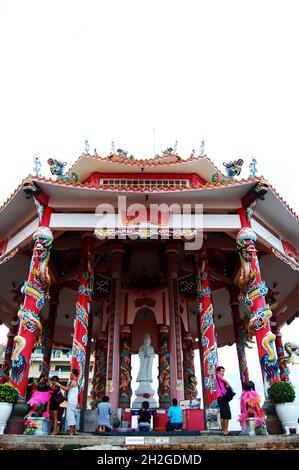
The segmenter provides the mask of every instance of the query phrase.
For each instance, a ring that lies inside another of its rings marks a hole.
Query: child
[[[33,392],[31,397],[27,403],[33,408],[33,412],[29,413],[32,415],[38,415],[44,417],[49,418],[50,414],[49,413],[49,406],[50,398],[52,394],[52,390],[48,384],[48,380],[46,376],[42,374],[39,379],[37,386],[37,390]]]
[[[254,382],[250,381],[245,384],[244,389],[242,393],[240,406],[241,408],[241,413],[239,416],[238,420],[240,423],[242,430],[248,431],[247,426],[248,418],[255,418],[255,434],[265,434],[266,432],[265,416],[266,416],[265,412],[261,406],[261,399],[259,395],[255,390],[255,386]]]

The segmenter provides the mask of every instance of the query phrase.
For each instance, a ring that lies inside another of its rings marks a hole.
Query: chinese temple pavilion
[[[32,351],[37,344],[43,344],[43,373],[49,374],[52,343],[72,348],[71,366],[79,370],[79,401],[82,408],[86,407],[89,360],[91,349],[95,355],[95,363],[92,396],[95,401],[108,394],[113,409],[131,407],[131,355],[138,352],[144,334],[150,335],[153,348],[158,355],[159,408],[168,408],[173,397],[182,400],[197,397],[197,381],[194,368],[194,349],[200,350],[204,408],[216,407],[215,369],[217,365],[217,348],[236,343],[241,383],[245,384],[249,377],[246,359],[246,342],[256,338],[265,391],[272,382],[288,379],[287,357],[279,329],[298,315],[299,299],[299,219],[271,185],[261,177],[253,175],[241,180],[242,159],[228,163],[223,175],[205,155],[183,159],[170,148],[162,156],[140,161],[120,150],[105,157],[83,153],[68,171],[64,173],[65,162],[49,159],[52,179],[29,175],[0,209],[0,319],[9,329],[2,381],[9,380],[19,390],[20,398],[25,396]],[[166,218],[160,215],[159,205],[191,208],[192,214],[196,205],[202,206],[202,244],[191,246],[190,237],[201,230],[174,229],[163,231],[172,216],[171,209]],[[103,206],[109,225],[99,227],[99,219]],[[111,223],[111,207],[118,218],[118,227]],[[140,206],[146,207],[141,217]]]

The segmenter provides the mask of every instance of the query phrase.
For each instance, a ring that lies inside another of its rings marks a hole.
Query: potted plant
[[[26,421],[25,419],[24,425],[25,429],[24,434],[35,434],[37,430],[37,426],[35,422],[31,419],[27,419]]]
[[[275,405],[277,415],[281,422],[286,434],[290,434],[290,429],[296,429],[296,433],[299,432],[299,426],[298,422],[299,414],[299,405],[294,402],[296,397],[295,390],[292,384],[288,382],[280,381],[272,384],[268,390],[268,397]]]
[[[10,416],[12,411],[13,405],[17,400],[19,396],[18,390],[9,383],[0,384],[0,435],[4,433],[4,430],[6,426],[7,421]]]

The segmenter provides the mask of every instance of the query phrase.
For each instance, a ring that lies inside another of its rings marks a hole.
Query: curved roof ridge
[[[134,157],[129,157],[119,154],[111,153],[104,157],[102,157],[97,154],[92,155],[86,153],[82,153],[78,158],[71,166],[66,173],[73,172],[76,166],[83,157],[88,157],[88,158],[100,161],[109,161],[115,163],[122,163],[131,166],[160,166],[164,165],[186,163],[190,161],[196,161],[205,160],[209,162],[215,169],[215,171],[220,171],[213,162],[212,162],[210,158],[205,155],[201,156],[190,155],[188,158],[184,158],[176,154],[169,154],[156,157],[144,158],[138,159]]]

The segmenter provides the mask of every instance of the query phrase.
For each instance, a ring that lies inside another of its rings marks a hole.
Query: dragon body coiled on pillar
[[[53,235],[50,229],[47,227],[39,226],[33,236],[35,243],[32,260],[32,273],[34,277],[35,283],[40,286],[37,290],[44,292],[45,299],[49,297],[50,282],[50,278],[48,270],[48,266],[50,251],[52,245],[53,239]]]
[[[267,322],[271,317],[272,316],[272,312],[267,304],[265,306],[257,310],[251,317],[248,324],[247,340],[252,343],[253,341],[253,336],[255,335],[256,331],[266,326]]]
[[[22,305],[21,305],[20,309],[18,312],[18,316],[20,320],[20,326],[23,326],[24,329],[29,331],[32,333],[36,333],[37,336],[36,339],[37,344],[39,344],[41,340],[42,331],[42,327],[39,316],[34,312],[27,309]]]
[[[207,370],[207,375],[204,379],[204,385],[205,389],[209,389],[211,393],[216,391],[216,382],[215,384],[216,378],[215,373],[217,365],[217,347],[215,343],[211,348],[205,350],[203,354],[203,361],[205,370]],[[218,406],[216,400],[210,404],[210,408],[214,408]]]
[[[245,227],[238,232],[237,239],[237,251],[240,255],[241,267],[241,275],[239,279],[239,284],[241,291],[241,298],[244,300],[246,296],[248,288],[252,288],[254,283],[256,279],[257,271],[253,266],[253,261],[257,261],[256,254],[256,250],[255,246],[256,236],[251,228]]]
[[[287,342],[282,349],[282,353],[286,352],[287,354],[283,356],[278,357],[278,362],[280,370],[281,380],[284,381],[289,381],[289,377],[290,371],[288,365],[290,364],[294,364],[294,357],[295,355],[299,356],[299,349],[298,345],[293,343]],[[277,351],[279,355],[279,351],[280,352],[277,347]]]
[[[265,387],[265,392],[267,395],[267,387],[279,379],[279,369],[275,351],[272,344],[276,337],[271,331],[270,326],[270,320],[272,312],[265,298],[268,292],[268,288],[262,280],[261,275],[258,258],[256,252],[255,243],[257,238],[251,227],[244,227],[239,232],[237,236],[237,250],[239,254],[241,263],[241,276],[239,281],[242,294],[241,298],[243,299],[250,312],[250,318],[248,325],[247,340],[252,343],[254,334],[256,336],[261,366]]]
[[[170,370],[169,359],[170,355],[168,349],[168,333],[162,332],[160,335],[159,361],[159,389],[158,393],[159,395],[160,401],[170,401]]]
[[[12,356],[12,363],[11,376],[13,380],[17,383],[20,383],[23,377],[27,365],[27,361],[24,355],[20,354],[24,349],[26,345],[26,339],[22,336],[17,335],[14,339],[14,343],[15,345],[14,350]]]
[[[275,341],[276,336],[270,330],[264,337],[262,341],[263,348],[267,351],[267,354],[263,355],[260,359],[261,364],[262,368],[265,372],[266,384],[270,385],[279,374],[278,362],[276,360],[276,354],[275,350],[273,346],[273,342]]]
[[[129,334],[122,333],[122,350],[120,356],[120,382],[119,386],[120,392],[120,403],[125,403],[130,405],[130,399],[132,394],[131,385],[131,350],[129,344]]]
[[[98,351],[95,352],[95,368],[96,372],[92,379],[92,383],[93,389],[92,387],[91,394],[92,400],[90,404],[94,410],[105,394],[106,382],[106,371],[107,351],[107,347],[100,346]]]
[[[75,338],[73,340],[72,356],[77,360],[77,366],[79,374],[78,377],[78,386],[79,392],[83,389],[84,385],[85,378],[84,377],[84,369],[86,357],[85,347]]]
[[[266,326],[268,320],[272,314],[268,304],[258,308],[255,306],[256,310],[254,312],[254,303],[260,299],[265,298],[268,292],[268,289],[265,282],[261,281],[259,265],[255,247],[256,235],[251,228],[245,227],[240,230],[237,236],[237,250],[239,254],[241,263],[241,275],[239,280],[239,284],[241,292],[240,297],[244,302],[251,312],[251,316],[248,324],[247,339],[250,343],[256,331]]]

